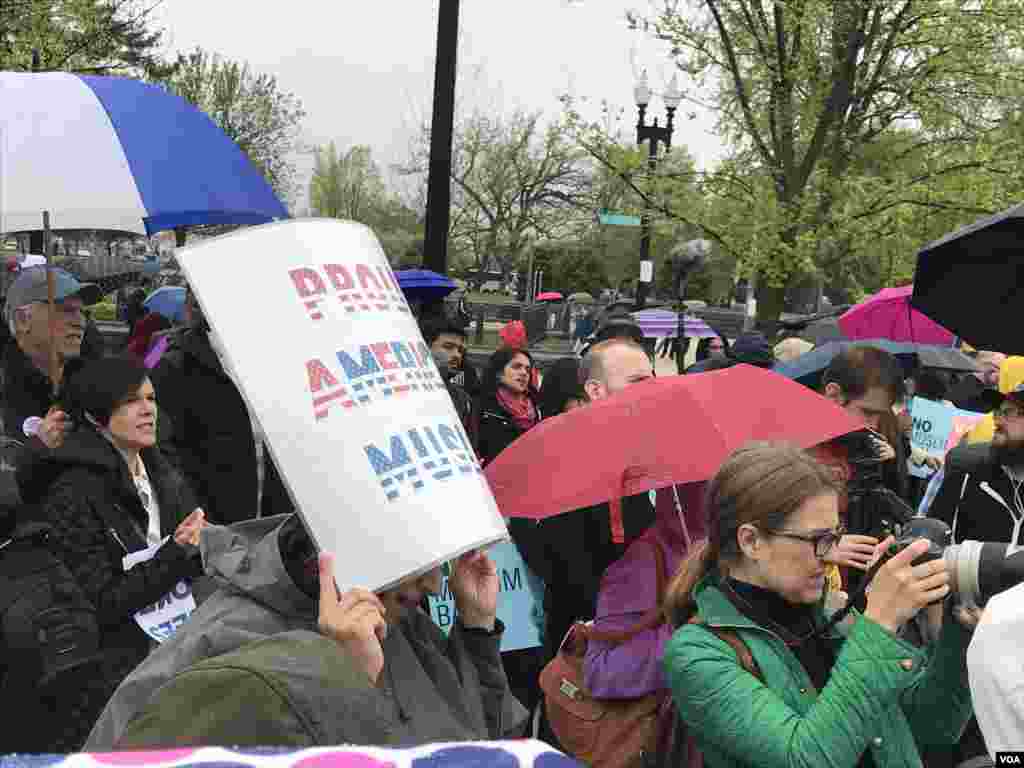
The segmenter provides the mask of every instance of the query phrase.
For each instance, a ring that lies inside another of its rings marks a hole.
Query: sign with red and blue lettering
[[[336,555],[336,576],[340,589],[358,585],[380,590],[460,554],[507,538],[507,531],[446,388],[376,237],[363,225],[338,220],[302,219],[245,229],[180,251],[178,258],[235,377],[265,433],[269,447],[297,507],[318,545]]]

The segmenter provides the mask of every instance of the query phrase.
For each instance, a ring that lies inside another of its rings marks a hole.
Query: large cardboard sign
[[[356,585],[381,590],[463,553],[507,538],[506,528],[446,389],[375,235],[363,225],[336,220],[302,219],[246,229],[180,251],[179,260],[242,391],[258,419],[290,494],[318,546],[335,554],[338,586],[343,590]]]
[[[958,444],[965,434],[971,431],[985,415],[963,410],[923,398],[915,397],[911,402],[910,409],[912,420],[911,444],[933,457],[944,459],[947,452]],[[923,466],[919,467],[910,462],[910,472],[913,476],[925,478],[931,476],[933,471]]]

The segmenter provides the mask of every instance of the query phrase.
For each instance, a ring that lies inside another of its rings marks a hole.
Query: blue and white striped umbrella
[[[130,79],[57,73],[0,73],[0,232],[17,232],[41,229],[43,211],[50,211],[51,227],[56,230],[95,229],[151,234],[180,226],[199,224],[258,224],[289,216],[262,175],[239,148],[207,116],[187,102],[161,88]]]

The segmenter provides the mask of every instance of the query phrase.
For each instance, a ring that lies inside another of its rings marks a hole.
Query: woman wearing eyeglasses
[[[826,557],[840,538],[837,488],[832,473],[800,449],[774,444],[753,444],[734,453],[711,482],[707,502],[709,520],[708,541],[685,561],[669,588],[665,609],[676,630],[666,649],[665,667],[677,712],[703,752],[705,765],[774,767],[811,766],[920,766],[917,744],[954,743],[972,712],[964,665],[969,633],[947,612],[938,642],[929,649],[919,649],[896,635],[900,627],[924,607],[948,595],[948,576],[941,560],[915,566],[911,563],[926,547],[918,541],[880,567],[873,581],[864,614],[831,628],[822,609],[825,586]],[[749,650],[756,674],[746,671],[733,644],[721,636],[730,634]]]

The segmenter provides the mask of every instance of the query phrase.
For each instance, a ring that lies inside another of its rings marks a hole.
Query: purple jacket
[[[623,631],[636,626],[657,604],[657,571],[653,545],[661,548],[665,558],[666,577],[669,581],[678,569],[686,553],[686,541],[671,489],[658,490],[655,523],[627,549],[623,557],[610,566],[603,574],[593,629],[601,631]],[[637,698],[669,687],[661,665],[665,646],[672,633],[670,625],[663,623],[658,627],[645,630],[624,644],[614,645],[593,641],[589,643],[584,666],[584,682],[594,698]],[[677,487],[691,542],[706,537],[706,523],[703,510],[704,482]]]

